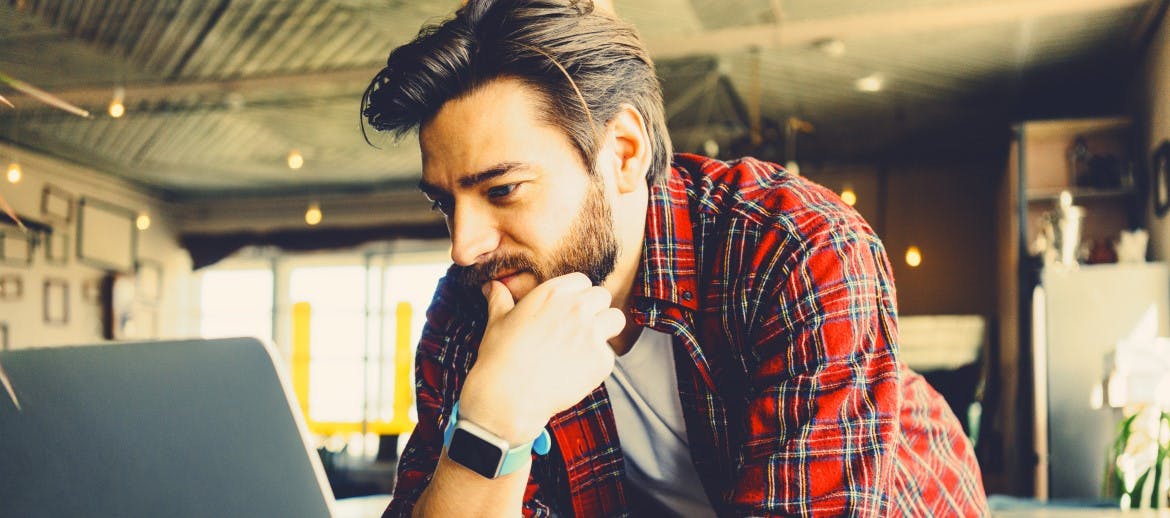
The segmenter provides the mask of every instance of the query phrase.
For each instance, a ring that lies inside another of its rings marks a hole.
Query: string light
[[[303,167],[304,163],[304,157],[298,150],[294,149],[295,150],[290,151],[287,157],[287,164],[290,169],[297,170]]]
[[[843,202],[851,207],[855,205],[857,201],[857,197],[855,193],[852,188],[847,186],[842,191],[840,196]]]
[[[23,177],[23,173],[21,167],[19,163],[14,161],[9,164],[7,171],[7,179],[10,183],[15,184],[20,182]]]
[[[922,256],[921,252],[917,246],[912,245],[906,250],[905,260],[908,265],[913,268],[919,267],[922,261]]]
[[[136,226],[139,230],[144,231],[148,229],[151,225],[151,218],[147,213],[143,212],[138,215],[136,219]]]
[[[322,221],[322,213],[318,202],[313,202],[309,204],[304,217],[306,223],[311,226],[314,226],[318,224]]]
[[[703,142],[703,148],[704,154],[708,157],[714,158],[717,157],[720,149],[718,142],[713,139],[708,139]]]
[[[796,176],[800,176],[800,167],[798,163],[794,160],[788,160],[785,165],[785,170],[786,170]]]
[[[884,78],[879,74],[874,73],[868,76],[856,80],[855,85],[856,89],[863,92],[877,92],[883,89],[884,83]]]
[[[120,118],[125,112],[124,100],[125,90],[121,87],[116,87],[114,91],[114,96],[108,108],[109,115],[114,118]]]

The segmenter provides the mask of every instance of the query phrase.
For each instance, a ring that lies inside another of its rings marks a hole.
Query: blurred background
[[[1117,369],[1111,354],[1121,339],[1168,334],[1170,231],[1163,216],[1170,205],[1170,144],[1161,156],[1158,147],[1170,136],[1170,28],[1164,0],[613,0],[611,9],[637,27],[656,61],[675,150],[729,159],[747,155],[774,161],[836,191],[875,227],[895,264],[905,359],[942,391],[975,442],[988,492],[1026,497],[1091,498],[1102,496],[1116,424],[1133,412],[1133,402],[1104,390]],[[294,373],[294,383],[338,496],[388,492],[399,441],[411,429],[412,352],[435,284],[450,262],[446,228],[415,187],[421,171],[416,139],[363,141],[358,119],[360,96],[391,50],[458,8],[458,1],[390,0],[3,0],[0,4],[0,93],[12,106],[0,105],[0,193],[29,230],[0,222],[0,346],[14,348],[181,336],[255,336],[274,343]],[[89,113],[87,117],[51,105],[59,100]],[[1079,439],[1058,433],[1081,429]]]

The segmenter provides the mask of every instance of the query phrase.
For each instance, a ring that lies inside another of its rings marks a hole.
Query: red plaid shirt
[[[986,516],[986,498],[972,448],[942,398],[898,360],[895,294],[890,266],[883,246],[865,220],[828,190],[770,164],[750,159],[727,163],[691,155],[678,155],[667,180],[651,189],[642,267],[635,283],[631,317],[639,324],[674,336],[678,383],[692,457],[710,502],[720,515]],[[407,515],[428,483],[442,451],[442,433],[483,334],[486,307],[480,293],[442,281],[431,306],[417,356],[418,424],[399,463],[397,482],[387,516]],[[555,445],[550,455],[535,457],[523,508],[526,515],[618,516],[637,511],[637,491],[624,483],[623,455],[604,385],[548,423]]]

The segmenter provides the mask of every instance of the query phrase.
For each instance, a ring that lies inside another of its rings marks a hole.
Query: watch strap
[[[507,451],[502,462],[497,476],[502,476],[507,475],[516,471],[523,466],[526,460],[530,459],[533,448],[534,441],[529,441]]]
[[[510,449],[504,454],[504,458],[499,471],[496,476],[501,476],[509,474],[520,468],[528,457],[534,452],[541,456],[547,454],[551,447],[551,439],[547,429],[542,429],[541,434],[535,439]],[[458,418],[458,409],[459,405],[457,401],[453,406],[451,416],[444,430],[443,443],[445,449],[450,446]]]

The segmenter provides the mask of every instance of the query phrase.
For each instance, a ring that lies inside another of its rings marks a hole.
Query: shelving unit
[[[988,469],[988,485],[997,490],[1041,496],[1045,489],[1037,473],[1038,459],[1034,442],[1032,358],[1032,293],[1040,278],[1042,261],[1029,255],[1030,245],[1041,231],[1045,213],[1056,209],[1061,191],[1069,191],[1075,204],[1085,208],[1086,214],[1082,227],[1082,242],[1117,238],[1120,231],[1144,224],[1143,182],[1128,165],[1131,156],[1131,121],[1127,118],[1108,118],[1031,121],[1015,124],[1007,171],[1000,186],[997,229],[1000,244],[998,271],[998,343],[995,352],[999,407],[993,422],[998,447]],[[1095,170],[1089,167],[1092,157],[1098,157]],[[1082,143],[1079,161],[1077,150],[1078,139]],[[1112,164],[1115,169],[1107,170],[1101,164]]]

